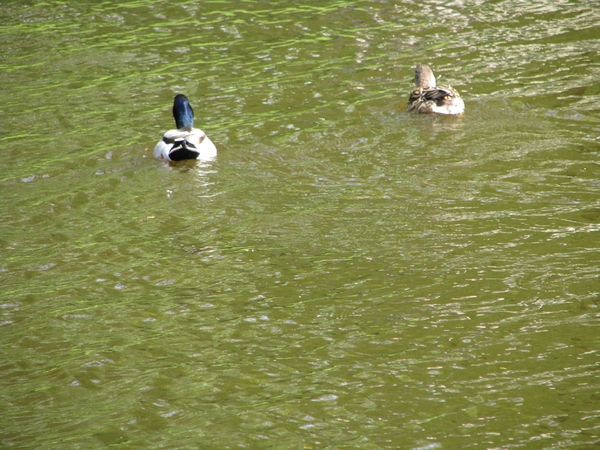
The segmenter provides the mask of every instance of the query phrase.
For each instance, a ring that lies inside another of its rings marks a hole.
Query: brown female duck
[[[464,102],[456,90],[449,86],[436,86],[436,82],[435,77],[430,67],[426,65],[419,64],[416,68],[415,73],[415,83],[417,87],[410,95],[406,109],[408,112],[425,113],[452,114],[463,114],[465,107]]]

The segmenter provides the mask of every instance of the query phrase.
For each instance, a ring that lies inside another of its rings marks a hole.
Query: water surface
[[[139,448],[584,449],[599,445],[598,307],[600,303],[599,232],[600,13],[592,2],[331,2],[47,2],[8,2],[0,4],[0,91],[1,193],[0,201],[1,385],[0,443],[6,448]],[[178,91],[190,96],[200,126],[221,151],[214,163],[165,165],[150,156],[157,139],[172,126],[171,101]],[[403,111],[417,62],[430,63],[441,81],[460,90],[467,107],[464,117],[411,116]]]

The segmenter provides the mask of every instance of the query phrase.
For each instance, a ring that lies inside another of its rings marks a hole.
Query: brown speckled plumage
[[[408,112],[425,113],[452,114],[462,114],[464,111],[464,102],[456,90],[449,86],[436,86],[436,82],[435,77],[431,69],[426,65],[418,64],[415,70],[415,83],[417,88],[411,92],[406,109]]]

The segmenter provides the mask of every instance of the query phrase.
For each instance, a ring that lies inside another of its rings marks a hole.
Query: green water
[[[151,2],[3,2],[0,6],[0,144],[0,444],[1,448],[404,449],[592,449],[600,445],[599,319],[600,291],[600,56],[600,11],[594,2],[319,2]],[[151,151],[163,132],[173,126],[170,109],[175,92],[191,98],[199,125],[220,149],[216,162],[168,166],[152,158]],[[454,85],[466,101],[464,117],[413,116],[403,111],[417,62],[432,64],[440,82]]]

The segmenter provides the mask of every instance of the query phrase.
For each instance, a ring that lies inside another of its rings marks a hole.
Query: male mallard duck
[[[179,94],[174,97],[173,112],[177,129],[173,129],[166,132],[154,149],[154,157],[167,161],[179,161],[189,159],[209,160],[217,156],[217,150],[215,146],[202,130],[193,127],[194,121],[194,113],[191,105],[187,97],[183,94]]]
[[[410,95],[406,109],[408,112],[425,113],[454,114],[463,114],[465,107],[464,102],[456,90],[449,86],[436,86],[436,82],[435,77],[430,67],[426,65],[418,64],[415,71],[415,83],[417,87]]]

